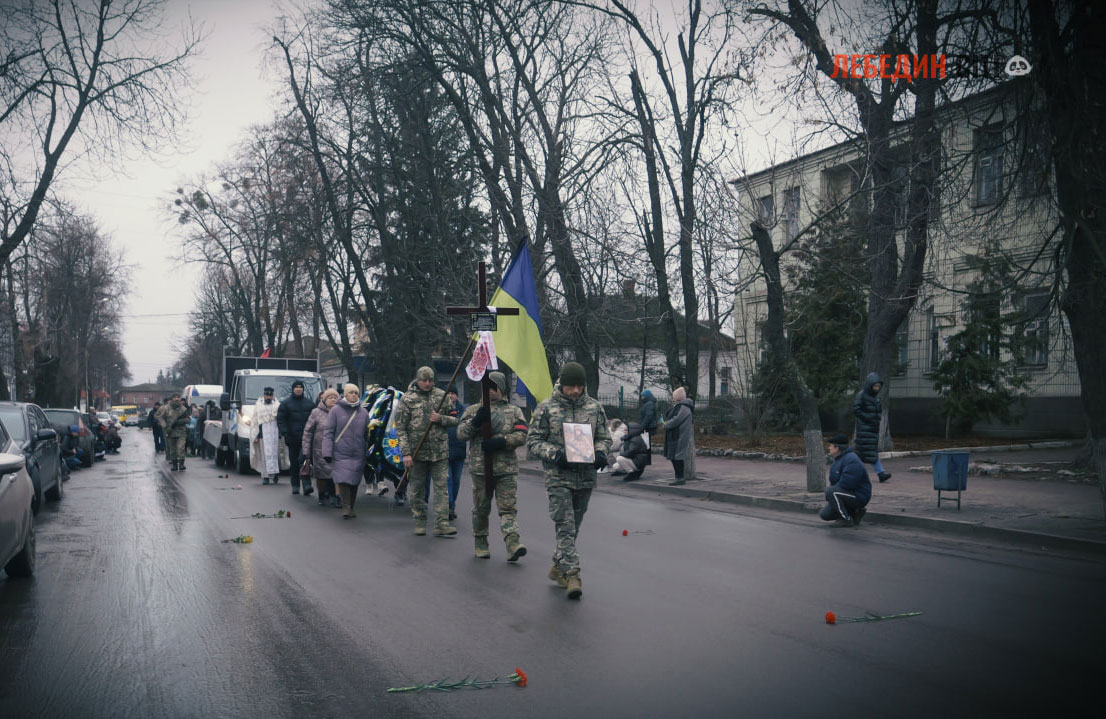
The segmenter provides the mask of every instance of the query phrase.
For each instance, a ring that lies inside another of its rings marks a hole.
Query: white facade
[[[938,123],[942,136],[943,165],[940,194],[930,222],[924,284],[907,320],[900,329],[900,362],[906,370],[888,382],[894,407],[920,428],[937,399],[929,373],[941,361],[947,338],[961,330],[967,321],[964,291],[979,275],[970,265],[972,257],[985,256],[989,243],[995,243],[1023,269],[1021,281],[1002,301],[1003,312],[1046,302],[1053,274],[1048,253],[1039,252],[1059,220],[1050,199],[1048,170],[1015,139],[1021,129],[1015,112],[989,92],[940,109]],[[857,146],[847,143],[813,153],[736,181],[744,227],[756,217],[768,223],[775,248],[779,249],[829,207],[841,202],[865,181]],[[1027,347],[1024,370],[1029,376],[1030,413],[1039,425],[1077,431],[1079,421],[1066,416],[1076,408],[1080,388],[1065,321],[1057,309],[1037,319],[1009,329],[1023,336]],[[738,344],[738,377],[751,377],[760,355],[760,323],[767,317],[763,279],[735,297],[735,338]],[[750,253],[742,273],[757,274],[755,253]],[[996,435],[1017,428],[989,427]],[[901,190],[904,209],[907,180],[902,180]],[[907,178],[905,163],[897,176]],[[904,146],[902,156],[907,164],[910,157]],[[786,253],[780,263],[791,261]]]

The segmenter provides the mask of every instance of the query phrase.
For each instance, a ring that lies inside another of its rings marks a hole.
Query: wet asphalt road
[[[855,531],[792,518],[747,516],[708,503],[597,492],[582,529],[584,598],[572,603],[547,578],[553,533],[539,479],[520,480],[520,524],[531,553],[516,565],[506,563],[502,542],[493,541],[491,561],[472,557],[467,478],[459,502],[458,538],[414,537],[409,511],[381,498],[361,498],[355,521],[289,493],[287,481],[265,488],[256,476],[219,479],[213,464],[190,458],[186,473],[170,473],[152,451],[149,433],[126,430],[123,453],[73,475],[61,503],[47,503],[38,518],[38,570],[33,581],[0,578],[0,717],[596,717],[995,716],[1038,711],[1057,716],[1101,708],[1106,564],[1101,558],[1026,553],[868,527]],[[518,665],[529,674],[529,687],[386,696],[385,688],[447,677],[507,675]],[[829,626],[822,620],[827,609],[841,616],[922,611],[918,618]],[[230,519],[291,508],[292,519]],[[256,539],[250,546],[220,543],[245,532]]]

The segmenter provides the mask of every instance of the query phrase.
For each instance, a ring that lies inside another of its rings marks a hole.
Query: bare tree
[[[0,225],[0,262],[7,258],[29,235],[65,157],[77,152],[94,152],[107,159],[134,147],[151,148],[174,133],[182,116],[178,93],[187,77],[187,62],[196,51],[199,37],[194,28],[187,27],[179,49],[165,50],[162,14],[166,0],[71,2],[64,0],[23,0],[5,5],[0,51],[0,132],[4,134],[5,164],[11,170],[0,190],[13,220]],[[31,150],[33,158],[13,157],[16,148]],[[136,52],[144,44],[148,50]]]

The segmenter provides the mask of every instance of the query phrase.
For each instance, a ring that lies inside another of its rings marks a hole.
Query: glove
[[[506,448],[506,442],[504,437],[494,437],[482,441],[482,448],[485,453],[500,451]]]
[[[598,469],[607,466],[608,462],[606,453],[602,451],[596,451],[595,456],[594,467]]]
[[[487,407],[481,406],[472,418],[472,425],[475,429],[481,427],[483,423],[490,420],[490,411]]]
[[[570,465],[563,450],[557,450],[551,459],[551,462],[561,469],[568,469]]]
[[[333,462],[333,458],[331,457],[324,457],[324,461],[329,464]]]

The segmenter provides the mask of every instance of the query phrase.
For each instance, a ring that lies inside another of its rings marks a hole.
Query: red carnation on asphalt
[[[825,616],[825,620],[827,624],[836,624],[836,616],[833,611],[828,611]]]
[[[624,536],[628,536],[628,530],[623,530],[622,535]]]

